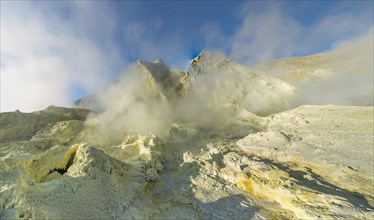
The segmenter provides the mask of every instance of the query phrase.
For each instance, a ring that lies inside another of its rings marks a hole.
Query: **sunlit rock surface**
[[[286,111],[289,102],[297,91],[291,85],[260,72],[241,65],[218,53],[203,52],[192,62],[188,73],[168,69],[160,60],[153,62],[138,61],[118,80],[103,91],[88,98],[82,99],[76,104],[90,106],[92,111],[76,108],[71,109],[51,106],[44,110],[30,113],[8,112],[0,114],[0,219],[9,219],[211,219],[374,219],[374,107],[368,106],[307,105]]]
[[[328,218],[370,219],[374,217],[373,182],[373,107],[317,106],[303,106],[297,109],[265,117],[246,114],[240,123],[258,124],[255,128],[246,127],[249,135],[245,137],[230,135],[215,134],[205,130],[197,130],[186,125],[173,125],[168,136],[158,137],[150,135],[128,135],[117,145],[91,143],[81,135],[88,133],[90,128],[74,127],[72,122],[82,122],[67,118],[63,121],[53,120],[29,139],[17,141],[2,141],[1,146],[1,218],[152,218],[164,218],[229,219],[291,218],[295,219]],[[34,124],[29,115],[39,115],[40,111],[19,116],[27,123]],[[50,114],[41,116],[40,121],[50,120]],[[69,113],[70,108],[59,113]]]
[[[374,134],[373,107],[323,106],[302,106],[293,110],[271,116],[266,131],[252,134],[238,141],[237,145],[244,151],[253,155],[263,161],[272,165],[271,169],[258,172],[251,172],[239,181],[243,188],[270,200],[277,201],[281,206],[293,211],[298,218],[349,218],[368,219],[373,218],[373,211],[374,201],[373,197],[374,165]]]

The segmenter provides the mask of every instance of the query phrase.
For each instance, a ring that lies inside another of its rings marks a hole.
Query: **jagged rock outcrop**
[[[294,87],[278,79],[270,77],[263,73],[256,71],[237,63],[220,53],[204,51],[193,60],[187,73],[169,69],[159,60],[154,62],[138,61],[130,67],[125,72],[119,79],[104,90],[94,95],[76,102],[79,107],[89,107],[94,106],[92,110],[100,111],[94,117],[90,117],[90,121],[94,124],[100,124],[105,131],[107,126],[117,127],[116,131],[132,132],[132,131],[144,134],[150,131],[159,134],[165,134],[169,128],[174,122],[193,123],[197,126],[209,128],[217,127],[217,124],[228,124],[244,111],[250,112],[260,115],[266,115],[286,109],[295,92]],[[118,137],[120,134],[113,135]],[[118,124],[119,121],[124,123]]]
[[[294,87],[278,79],[269,76],[261,72],[249,68],[236,62],[220,53],[216,53],[204,51],[192,61],[185,84],[187,90],[199,97],[203,94],[211,99],[207,103],[207,108],[218,109],[228,105],[235,106],[240,109],[244,109],[247,111],[262,115],[266,115],[287,109],[289,103],[293,96],[295,91]]]
[[[63,156],[53,149],[49,150],[39,158],[34,158],[26,168],[27,173],[36,175],[31,175],[30,178],[25,178],[22,173],[18,174],[20,183],[14,186],[10,189],[2,192],[2,205],[6,209],[2,211],[2,217],[7,218],[31,218],[35,219],[54,218],[117,218],[128,209],[133,199],[140,190],[144,187],[145,183],[144,179],[139,167],[119,161],[107,155],[101,150],[88,146],[81,145],[74,146]],[[66,165],[59,167],[56,163],[66,164],[65,157],[69,158]],[[17,194],[18,198],[14,198]],[[41,173],[43,177],[39,176]]]
[[[121,100],[121,94],[115,94],[118,90],[125,93],[131,92],[131,95],[136,95],[138,100],[145,102],[150,101],[150,99],[155,99],[159,101],[165,102],[169,100],[174,100],[182,88],[181,82],[181,78],[186,74],[181,71],[171,70],[165,65],[162,60],[157,60],[154,62],[149,62],[142,60],[138,60],[128,68],[120,78],[113,82],[102,91],[90,96],[79,99],[74,102],[74,105],[81,108],[91,109],[95,111],[104,111],[108,108],[106,99],[111,98],[115,98]],[[132,87],[127,89],[126,87]]]
[[[249,68],[236,62],[220,53],[215,52],[204,51],[193,60],[187,73],[175,70],[170,70],[160,59],[152,63],[139,60],[126,71],[119,80],[116,81],[105,90],[100,93],[76,101],[74,105],[84,108],[93,108],[93,110],[99,110],[106,109],[105,104],[105,100],[109,98],[116,98],[120,100],[121,97],[112,97],[111,90],[126,87],[131,82],[137,81],[139,85],[139,89],[144,91],[145,95],[138,98],[147,100],[151,99],[157,99],[161,101],[171,101],[170,105],[175,106],[182,102],[175,97],[186,96],[191,96],[195,99],[199,98],[203,96],[210,97],[210,100],[201,100],[213,105],[209,108],[222,108],[222,105],[238,105],[248,111],[264,115],[283,110],[288,108],[288,103],[296,90],[292,86],[278,79],[270,77],[263,73]]]

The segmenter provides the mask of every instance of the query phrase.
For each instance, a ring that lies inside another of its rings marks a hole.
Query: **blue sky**
[[[69,106],[76,98],[93,93],[121,74],[126,67],[137,59],[154,60],[161,57],[168,66],[186,70],[192,57],[204,49],[220,51],[244,64],[249,65],[284,57],[309,55],[330,50],[345,42],[353,40],[365,34],[373,34],[373,1],[58,1],[1,1],[1,111],[12,111],[16,109],[23,111],[41,110],[51,104]]]

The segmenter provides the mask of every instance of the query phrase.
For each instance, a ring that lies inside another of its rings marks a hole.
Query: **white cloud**
[[[294,49],[299,39],[298,39],[302,32],[302,28],[298,22],[282,13],[278,8],[272,8],[267,10],[269,11],[249,15],[244,18],[242,24],[236,33],[229,39],[230,49],[230,54],[235,58],[248,64],[261,62],[277,56],[288,56],[292,55]]]
[[[192,30],[186,30],[184,26],[167,26],[166,18],[142,14],[135,16],[134,7],[140,7],[129,4],[122,7],[120,12],[111,4],[100,2],[69,1],[65,2],[19,2],[1,1],[1,99],[0,112],[18,109],[25,111],[39,110],[51,104],[69,106],[73,97],[75,89],[84,91],[88,94],[95,92],[117,76],[122,69],[135,59],[140,58],[147,60],[164,59],[165,63],[178,68],[186,69],[191,54],[204,43],[210,49],[225,51],[232,57],[245,64],[252,64],[275,58],[306,54],[321,46],[325,47],[333,42],[337,45],[358,35],[367,29],[368,24],[372,24],[372,14],[368,20],[368,12],[360,13],[360,8],[345,7],[327,15],[316,23],[306,26],[290,15],[283,4],[274,4],[270,7],[250,7],[253,2],[245,3],[240,23],[232,34],[224,32],[218,21],[203,23]]]
[[[63,3],[56,3],[67,12],[62,12],[53,9],[58,5],[36,4],[28,2],[1,2],[1,112],[19,109],[23,111],[40,110],[51,104],[67,106],[71,104],[70,98],[74,85],[88,92],[93,92],[107,83],[113,76],[118,58],[118,53],[110,43],[102,37],[102,30],[109,39],[113,28],[110,21],[99,15],[99,8],[91,4],[84,4],[77,2],[67,4]],[[102,44],[97,43],[98,38]]]
[[[1,1],[1,101],[0,112],[18,110],[25,111],[39,110],[51,105],[70,106],[73,98],[81,98],[76,95],[86,95],[94,93],[116,78],[127,65],[135,59],[153,60],[162,58],[173,67],[186,68],[189,58],[188,49],[189,45],[185,44],[184,33],[178,29],[164,29],[163,20],[159,17],[150,18],[146,20],[135,20],[128,16],[119,15],[113,5],[102,2],[84,2],[80,1],[72,2],[5,2]],[[77,91],[85,91],[85,94],[73,94]],[[121,13],[127,13],[121,9]]]
[[[298,89],[298,93],[296,98],[294,101],[294,106],[298,106],[302,104],[329,104],[352,105],[373,105],[374,99],[373,93],[374,91],[374,72],[373,59],[374,59],[373,50],[374,46],[373,29],[369,33],[352,41],[346,42],[342,44],[330,53],[323,55],[328,62],[317,67],[324,73],[324,79],[316,80],[302,81],[294,84]]]
[[[373,105],[373,16],[372,5],[358,4],[351,2],[336,3],[335,7],[331,8],[324,12],[318,12],[318,19],[311,22],[297,18],[295,11],[301,9],[305,13],[305,6],[300,5],[294,8],[292,4],[279,3],[267,5],[250,2],[245,5],[241,14],[241,23],[230,37],[225,35],[215,23],[207,23],[203,30],[207,47],[210,47],[221,39],[227,44],[222,47],[213,49],[223,49],[233,58],[244,64],[252,65],[279,58],[307,55],[325,51],[336,50],[327,67],[335,74],[329,78],[318,82],[311,81],[298,83],[298,96],[295,101],[295,106],[302,104],[335,104],[358,105]],[[302,19],[310,19],[305,14]]]
[[[8,66],[1,69],[1,110],[4,111],[19,109],[26,111],[29,111],[37,109],[42,109],[50,104],[61,105],[68,105],[68,98],[65,96],[66,84],[60,82],[66,81],[64,65],[60,60],[53,57],[44,57],[40,58],[30,57],[29,58],[25,58],[17,62],[13,62]],[[59,72],[55,70],[59,68]]]
[[[229,55],[243,63],[248,65],[255,64],[277,58],[305,55],[320,52],[327,47],[333,47],[340,42],[349,40],[366,33],[368,29],[372,27],[373,14],[370,9],[359,7],[349,7],[346,5],[337,5],[334,10],[317,20],[308,25],[293,17],[290,5],[282,4],[274,4],[268,7],[263,7],[259,10],[249,2],[243,10],[242,19],[241,23],[233,35],[228,38],[228,50]]]

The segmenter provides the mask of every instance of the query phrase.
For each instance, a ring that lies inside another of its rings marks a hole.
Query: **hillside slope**
[[[192,61],[187,73],[170,69],[160,60],[153,62],[137,61],[117,80],[92,96],[80,99],[75,105],[91,109],[52,107],[32,113],[12,112],[0,113],[0,219],[182,219],[186,218],[197,219],[374,219],[374,106],[304,105],[291,109],[289,105],[296,96],[302,95],[302,87],[297,88],[282,80],[269,76],[258,70],[244,66],[219,53],[204,51]],[[335,90],[330,90],[332,95],[338,95]]]
[[[266,73],[289,83],[297,88],[298,92],[293,104],[294,107],[304,104],[326,104],[349,105],[364,105],[366,106],[374,104],[374,87],[373,83],[374,79],[374,68],[373,64],[374,54],[373,35],[368,35],[350,44],[341,46],[331,51],[323,53],[302,57],[287,58],[275,60],[253,66],[252,68]]]
[[[237,123],[225,128],[227,133],[193,127],[187,124],[174,124],[165,136],[123,134],[118,144],[99,137],[95,127],[87,124],[77,126],[67,118],[62,121],[51,122],[49,126],[42,128],[27,141],[5,141],[1,142],[0,169],[1,174],[0,187],[0,216],[5,219],[24,218],[169,218],[179,219],[187,216],[194,219],[259,219],[268,218],[291,219],[329,218],[370,219],[374,217],[373,181],[374,175],[372,168],[374,159],[373,126],[373,107],[313,106],[303,106],[293,110],[265,117],[261,117],[248,113],[242,114]],[[35,124],[28,115],[22,115],[25,124]],[[70,109],[62,109],[59,114],[69,113]],[[44,114],[41,119],[45,121],[49,116]],[[15,122],[7,125],[11,127],[18,126]],[[30,125],[29,132],[35,132]],[[38,115],[39,111],[29,114]]]

